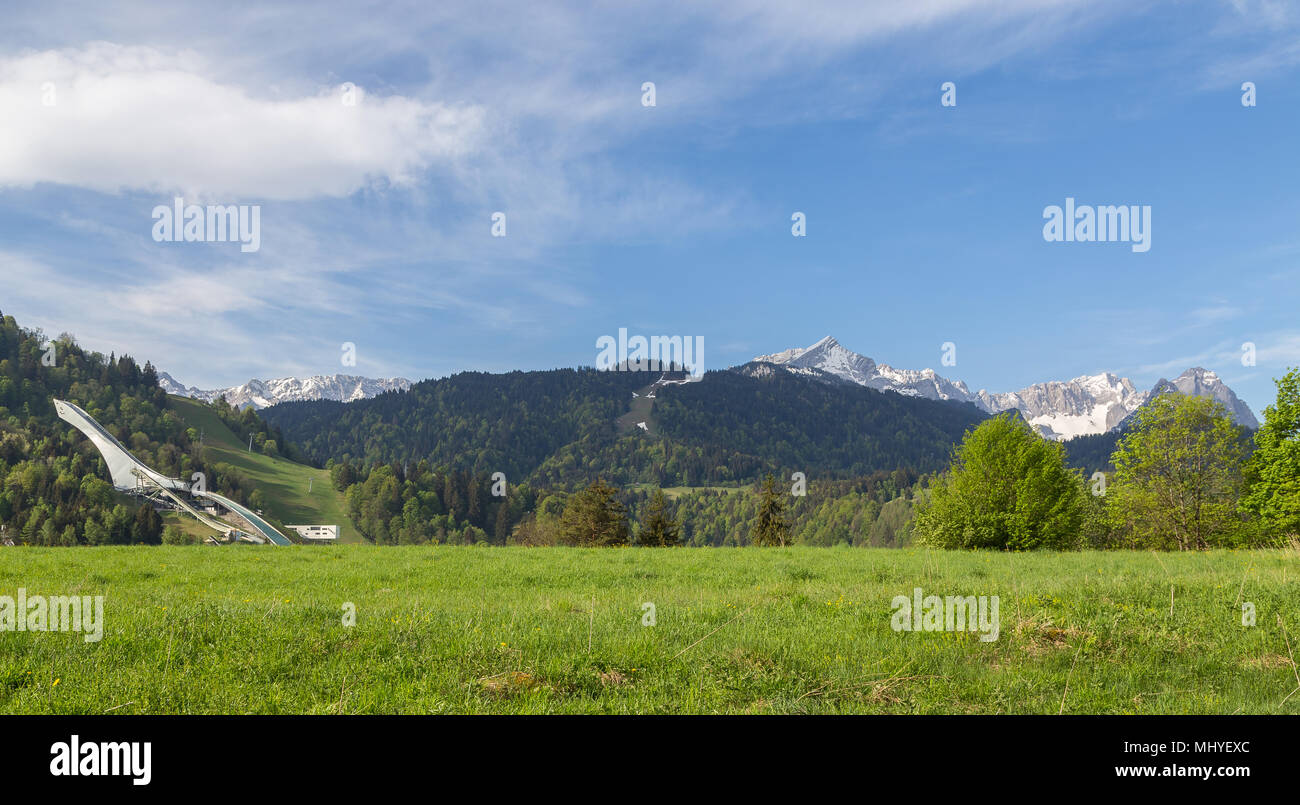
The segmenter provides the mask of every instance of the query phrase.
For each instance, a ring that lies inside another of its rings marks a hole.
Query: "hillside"
[[[56,338],[20,326],[11,315],[0,317],[0,527],[16,542],[37,545],[159,543],[164,525],[152,508],[114,490],[100,454],[86,438],[58,418],[52,400],[59,397],[81,406],[143,462],[172,477],[189,477],[192,472],[209,472],[213,488],[236,497],[245,493],[205,466],[183,423],[168,406],[166,396],[157,384],[155,369],[147,363],[142,367],[128,356],[105,355],[81,348],[67,333]]]
[[[332,458],[365,464],[427,460],[435,465],[481,473],[503,472],[514,482],[573,488],[601,477],[618,484],[649,483],[665,486],[695,486],[751,482],[770,472],[804,471],[809,477],[844,478],[903,468],[924,472],[939,470],[964,432],[986,416],[973,406],[904,396],[846,384],[831,384],[777,370],[750,375],[734,371],[708,372],[700,382],[656,386],[653,409],[644,395],[652,378],[643,373],[566,369],[502,374],[465,373],[415,384],[411,390],[346,404],[326,402],[291,402],[264,409],[260,414],[316,464]],[[648,431],[635,427],[640,420],[648,422]]]
[[[33,545],[160,543],[169,524],[196,538],[210,535],[194,520],[165,512],[160,516],[150,505],[114,489],[100,453],[88,439],[57,416],[52,400],[65,399],[80,406],[145,464],[170,477],[189,479],[194,472],[205,473],[209,489],[242,504],[264,509],[273,520],[292,523],[338,523],[345,538],[357,539],[347,517],[343,496],[330,485],[327,473],[281,457],[298,453],[251,411],[241,412],[166,394],[151,363],[139,364],[129,356],[104,355],[81,347],[69,333],[52,338],[40,331],[22,328],[12,316],[0,316],[0,523],[7,538]],[[246,452],[246,438],[252,437],[255,453]]]
[[[743,477],[756,478],[777,467],[819,476],[848,477],[906,468],[928,473],[946,465],[952,446],[961,440],[965,432],[986,417],[972,405],[913,397],[845,384],[831,384],[781,371],[752,376],[730,371],[708,373],[702,382],[666,387],[659,392],[655,411],[662,434],[685,443],[732,450],[739,461],[744,456],[756,457],[760,464]]]
[[[427,459],[435,464],[486,472],[503,472],[512,480],[521,480],[562,447],[583,439],[607,442],[615,437],[614,419],[626,411],[632,391],[646,384],[646,376],[636,373],[610,373],[591,370],[560,369],[548,371],[493,374],[466,371],[448,378],[419,382],[407,390],[347,404],[325,401],[283,403],[258,412],[315,462],[346,459],[366,463]]]
[[[347,515],[347,507],[345,497],[331,485],[328,470],[314,468],[279,457],[248,451],[246,443],[242,442],[218,416],[212,408],[191,399],[170,394],[167,405],[178,414],[188,427],[203,430],[202,450],[205,460],[215,465],[228,464],[260,490],[267,514],[284,524],[339,524],[341,542],[357,542],[359,538]]]

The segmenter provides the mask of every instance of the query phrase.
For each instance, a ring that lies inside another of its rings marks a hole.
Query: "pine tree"
[[[133,531],[134,542],[150,544],[161,544],[161,536],[163,525],[160,517],[150,504],[146,502],[141,504],[136,513]]]
[[[790,524],[785,516],[785,503],[777,489],[774,475],[768,474],[763,483],[760,494],[759,512],[751,534],[753,544],[759,546],[787,545],[790,541]]]
[[[507,501],[503,499],[498,505],[494,528],[494,537],[497,544],[505,544],[511,532],[511,510]]]
[[[676,520],[669,517],[667,513],[667,500],[661,488],[655,494],[649,508],[646,521],[639,536],[639,544],[649,546],[674,546],[678,544],[680,528]]]
[[[486,511],[487,507],[486,490],[488,483],[484,475],[472,476],[467,473],[466,480],[469,501],[467,518],[472,525],[482,528],[486,526]]]
[[[625,506],[617,499],[617,490],[602,479],[598,479],[584,490],[576,494],[566,503],[561,520],[561,530],[564,540],[572,544],[584,546],[599,546],[622,545],[628,542],[629,530]]]

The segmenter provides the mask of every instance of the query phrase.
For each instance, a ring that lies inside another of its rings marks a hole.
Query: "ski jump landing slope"
[[[190,485],[182,480],[168,477],[151,469],[132,454],[113,436],[79,406],[63,400],[53,399],[59,417],[79,430],[96,446],[108,466],[114,487],[121,491],[135,492],[143,484],[155,485],[206,525],[220,531],[230,527],[227,523],[218,528],[210,519],[197,514],[196,510],[177,495],[175,491],[189,491],[197,496],[210,498],[243,517],[267,540],[276,545],[292,545],[291,541],[254,513],[234,501],[212,492],[192,492]]]

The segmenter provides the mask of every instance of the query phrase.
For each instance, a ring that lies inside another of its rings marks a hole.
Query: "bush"
[[[1010,550],[1079,548],[1085,512],[1084,485],[1078,471],[1066,467],[1064,446],[1040,438],[1016,412],[990,418],[968,433],[955,451],[951,464],[916,509],[915,534],[923,544],[947,548],[992,548]]]
[[[183,531],[178,527],[169,525],[165,527],[162,537],[163,544],[172,545],[191,545],[198,544],[199,538]]]
[[[561,520],[562,539],[569,544],[585,546],[599,546],[626,545],[629,539],[629,527],[626,508],[617,498],[617,490],[602,480],[597,480],[584,490],[574,495],[567,501]]]

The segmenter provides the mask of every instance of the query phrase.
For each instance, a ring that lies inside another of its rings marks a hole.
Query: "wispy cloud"
[[[501,343],[537,343],[606,308],[644,320],[680,306],[681,299],[629,309],[644,284],[600,246],[625,254],[768,229],[773,218],[765,188],[796,187],[807,195],[835,182],[837,168],[804,154],[817,143],[788,142],[790,161],[808,169],[783,175],[755,159],[756,181],[710,182],[711,161],[749,158],[734,146],[813,122],[865,121],[893,147],[931,134],[955,142],[1034,144],[1058,135],[1053,119],[1024,114],[1014,92],[963,106],[957,129],[899,100],[928,93],[937,104],[937,78],[988,77],[1018,59],[1030,60],[1025,75],[1073,81],[1100,74],[1120,84],[1150,52],[1112,54],[1107,45],[1058,55],[1061,42],[1147,12],[1152,3],[1123,0],[952,0],[666,3],[399,2],[378,7],[287,2],[245,7],[177,0],[167,5],[72,3],[57,26],[43,4],[15,4],[0,37],[0,209],[24,221],[4,242],[5,308],[111,348],[118,343],[200,385],[229,384],[255,375],[332,371],[340,340],[362,340],[373,373],[412,375],[447,368],[430,350],[512,368],[500,346],[476,352],[461,342],[506,333]],[[262,203],[263,249],[251,256],[207,244],[154,244],[147,211],[173,194]],[[1199,342],[1198,328],[1218,327],[1250,314],[1237,300],[1208,300],[1185,316],[1097,317],[1135,365]],[[1249,44],[1276,64],[1288,63],[1290,13],[1276,4],[1242,2],[1202,41],[1232,41],[1239,56]],[[784,276],[807,280],[803,296],[832,295],[849,256],[822,253],[791,265]],[[724,248],[716,272],[731,279],[703,285],[723,308],[752,281]],[[974,199],[996,191],[997,176],[964,179]],[[491,238],[490,214],[508,214],[509,237]],[[745,338],[726,338],[717,349],[748,358]],[[657,82],[658,106],[640,105],[643,81]],[[1172,73],[1184,62],[1165,48],[1161,68]],[[339,86],[356,85],[357,104],[343,104]],[[1192,355],[1172,361],[1177,371],[1207,359]],[[1240,33],[1251,25],[1271,33],[1263,41]],[[53,84],[55,104],[42,104],[45,84]]]

